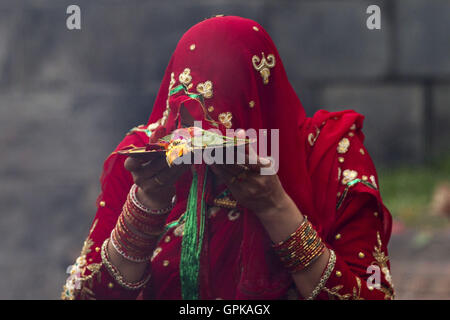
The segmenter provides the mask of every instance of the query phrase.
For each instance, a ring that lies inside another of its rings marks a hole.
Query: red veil
[[[336,196],[339,182],[336,178],[336,144],[353,124],[361,129],[363,117],[355,112],[342,112],[336,113],[320,112],[312,118],[307,118],[301,103],[289,82],[277,49],[266,31],[257,22],[239,17],[226,16],[208,19],[194,26],[184,34],[170,60],[147,125],[139,127],[120,144],[118,149],[131,144],[140,145],[165,135],[176,127],[179,110],[182,102],[194,118],[203,122],[203,128],[218,128],[224,132],[226,128],[261,129],[269,129],[279,129],[279,168],[278,175],[285,190],[312,223],[325,240],[337,219]],[[202,257],[200,269],[200,298],[215,298],[214,287],[231,286],[228,299],[276,299],[284,296],[292,280],[271,250],[270,240],[255,215],[240,207],[242,220],[231,227],[211,226],[205,237],[205,247],[208,254]],[[189,171],[177,184],[177,203],[167,221],[174,221],[185,211],[192,175]],[[167,287],[168,279],[178,279],[179,270],[174,269],[171,274],[165,274],[163,279],[153,276],[151,289],[155,291],[151,296],[157,298],[169,296],[157,292],[179,289]],[[114,170],[122,170],[123,156],[114,154],[106,161],[104,177]],[[132,180],[127,174],[120,185],[123,190],[115,190],[117,208],[123,202]],[[207,189],[205,197],[211,200],[220,190]],[[164,249],[172,256],[179,254],[179,248]],[[390,217],[386,212],[385,229],[390,230]],[[159,273],[156,265],[152,272]],[[380,201],[378,193],[372,194]],[[363,139],[362,133],[358,131],[358,136]],[[333,122],[329,119],[340,119]]]

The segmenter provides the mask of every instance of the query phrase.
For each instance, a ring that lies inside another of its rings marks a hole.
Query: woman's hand
[[[261,175],[261,169],[270,167],[272,165],[271,161],[265,158],[258,157],[251,147],[247,146],[245,158],[245,164],[227,164],[223,165],[215,164],[211,165],[212,170],[228,187],[233,196],[238,202],[242,206],[252,211],[262,219],[278,211],[288,204],[290,199],[284,190],[276,173],[269,175]],[[237,133],[238,138],[245,138],[245,133],[241,131]],[[249,158],[256,159],[256,164],[249,164]]]
[[[249,147],[246,148],[246,165],[236,164],[228,164],[222,165],[214,164],[210,166],[212,170],[228,187],[233,196],[238,202],[242,206],[252,211],[259,219],[262,224],[265,228],[273,242],[278,242],[287,238],[291,233],[295,231],[302,222],[304,218],[293,201],[285,191],[282,186],[278,176],[274,173],[270,175],[261,175],[261,169],[271,167],[272,163],[268,159],[258,157],[254,151]],[[245,138],[245,134],[242,131],[237,133],[238,138]],[[248,164],[250,159],[256,159],[256,164]]]
[[[152,209],[161,209],[170,206],[173,197],[175,193],[175,183],[188,167],[187,165],[175,165],[171,167],[168,166],[165,158],[155,154],[151,159],[147,158],[143,159],[130,157],[127,158],[124,164],[125,168],[131,172],[134,182],[138,187],[137,196],[140,202],[145,206]]]
[[[210,166],[212,170],[228,187],[233,196],[238,202],[242,206],[252,211],[259,216],[266,215],[280,207],[286,200],[287,195],[282,186],[277,175],[261,175],[259,170],[263,167],[270,166],[270,161],[260,157],[257,164],[249,164],[241,165],[237,164],[225,165],[214,164]]]

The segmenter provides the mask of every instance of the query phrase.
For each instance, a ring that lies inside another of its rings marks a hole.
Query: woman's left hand
[[[210,166],[212,170],[228,187],[234,198],[239,204],[255,213],[260,218],[266,218],[266,216],[276,212],[283,208],[290,199],[284,190],[276,173],[269,175],[261,175],[261,169],[270,167],[272,165],[271,161],[266,158],[258,157],[251,147],[247,146],[246,153],[246,159],[245,164],[214,164]],[[256,164],[249,164],[248,158],[256,159]],[[236,135],[242,136],[242,131]]]

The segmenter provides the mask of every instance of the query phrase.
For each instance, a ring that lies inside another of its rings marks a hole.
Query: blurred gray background
[[[365,114],[366,144],[378,167],[388,167],[406,163],[416,165],[450,150],[450,1],[443,0],[337,1],[312,0],[308,1],[247,1],[195,0],[191,1],[83,0],[0,0],[0,299],[58,299],[66,276],[65,271],[78,255],[95,213],[95,200],[99,191],[99,178],[104,160],[131,127],[146,122],[167,63],[180,37],[192,25],[216,14],[238,15],[256,20],[266,28],[277,46],[291,81],[309,116],[321,108],[331,110],[353,109]],[[371,3],[381,6],[381,30],[368,30],[366,26],[366,9]],[[81,30],[66,29],[66,7],[74,3],[81,7]]]

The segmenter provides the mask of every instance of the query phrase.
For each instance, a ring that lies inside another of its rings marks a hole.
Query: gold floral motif
[[[174,235],[177,236],[183,236],[184,234],[184,223],[181,224],[174,229]]]
[[[320,128],[319,130],[316,126],[315,130],[315,134],[311,133],[308,136],[308,141],[311,146],[315,146],[314,145],[320,133]]]
[[[347,185],[350,182],[356,179],[358,174],[358,172],[354,170],[351,170],[347,169],[343,171],[343,175],[342,182],[343,185]]]
[[[378,188],[377,183],[376,185],[376,181],[375,178],[372,174],[369,178],[372,183],[375,187],[376,188]]]
[[[159,122],[154,122],[156,123],[152,123],[148,125],[147,129],[152,131],[153,130],[154,130],[160,125]]]
[[[217,216],[215,215],[220,211],[220,207],[213,206],[209,208],[208,212],[208,216],[209,218],[213,218]]]
[[[239,218],[240,214],[240,212],[234,209],[233,209],[228,212],[228,219],[231,221],[233,221]]]
[[[103,263],[97,263],[87,264],[86,256],[91,252],[91,248],[94,242],[88,237],[85,241],[79,257],[76,260],[75,264],[69,267],[68,272],[70,275],[66,281],[61,296],[62,300],[73,300],[78,294],[80,299],[94,300],[95,296],[92,290],[94,278],[99,282],[101,281],[101,276],[100,269]],[[97,224],[98,220],[95,220],[91,228],[90,233],[91,234]],[[86,270],[90,272],[90,274],[86,275]]]
[[[209,81],[207,81],[203,83],[199,83],[196,88],[198,93],[199,93],[206,99],[208,99],[212,97],[213,95],[213,86],[212,82],[208,80]]]
[[[237,204],[237,201],[232,199],[229,197],[224,197],[222,198],[215,198],[213,201],[215,206],[223,208],[233,209],[236,208]]]
[[[354,286],[353,291],[352,300],[365,300],[360,296],[361,294],[361,279],[358,277],[356,277],[356,280],[358,289],[357,290]]]
[[[89,236],[90,236],[94,230],[97,225],[98,221],[98,219],[94,219],[96,220],[93,222],[91,229],[90,227]],[[107,205],[106,204],[103,200],[104,204],[103,206]],[[91,242],[93,241],[89,239]],[[92,247],[92,244],[91,245]]]
[[[348,138],[343,138],[339,143],[337,149],[338,153],[343,154],[347,152],[349,148],[350,144],[350,142]]]
[[[172,72],[171,75],[171,79],[169,85],[169,91],[171,90],[173,86],[176,82],[174,74],[174,72]]]
[[[85,241],[82,248],[80,255],[81,257],[85,258],[87,254],[91,252],[91,248],[94,243],[93,240],[88,237]],[[90,233],[91,235],[91,231],[92,232],[96,225],[96,223],[95,222],[91,228]]]
[[[226,112],[218,115],[218,120],[227,128],[231,128],[232,126],[232,121],[231,123],[232,117],[232,116],[231,112]]]
[[[338,285],[330,289],[326,287],[323,288],[324,291],[328,293],[328,296],[330,300],[335,300],[336,298],[339,300],[349,300],[351,296],[351,294],[340,294],[339,291],[345,286],[341,285]]]
[[[162,250],[162,248],[161,247],[157,247],[153,252],[152,256],[150,260],[152,263],[153,261],[156,257]]]
[[[269,54],[266,59],[263,51],[262,53],[262,58],[260,58],[256,55],[255,54],[252,58],[252,63],[255,70],[260,72],[261,77],[263,78],[263,83],[268,85],[269,81],[270,73],[270,68],[273,68],[275,65],[275,57],[273,54]]]
[[[342,294],[338,292],[345,286],[342,285],[338,285],[330,289],[325,287],[323,289],[326,293],[327,291],[330,300],[336,300],[334,299],[341,300],[365,300],[360,296],[361,292],[361,280],[359,277],[355,277],[357,283],[357,287],[353,287],[352,293],[350,293]]]
[[[192,76],[190,74],[191,70],[189,68],[185,68],[183,72],[179,75],[179,82],[187,86],[189,85],[189,84],[192,80]]]
[[[380,267],[385,279],[389,285],[389,287],[381,286],[375,289],[382,291],[385,295],[385,300],[390,300],[394,299],[394,287],[392,282],[392,278],[387,264],[389,259],[382,250],[382,243],[380,234],[377,230],[377,244],[374,248],[373,257],[374,255],[375,261],[371,265],[377,265]]]

